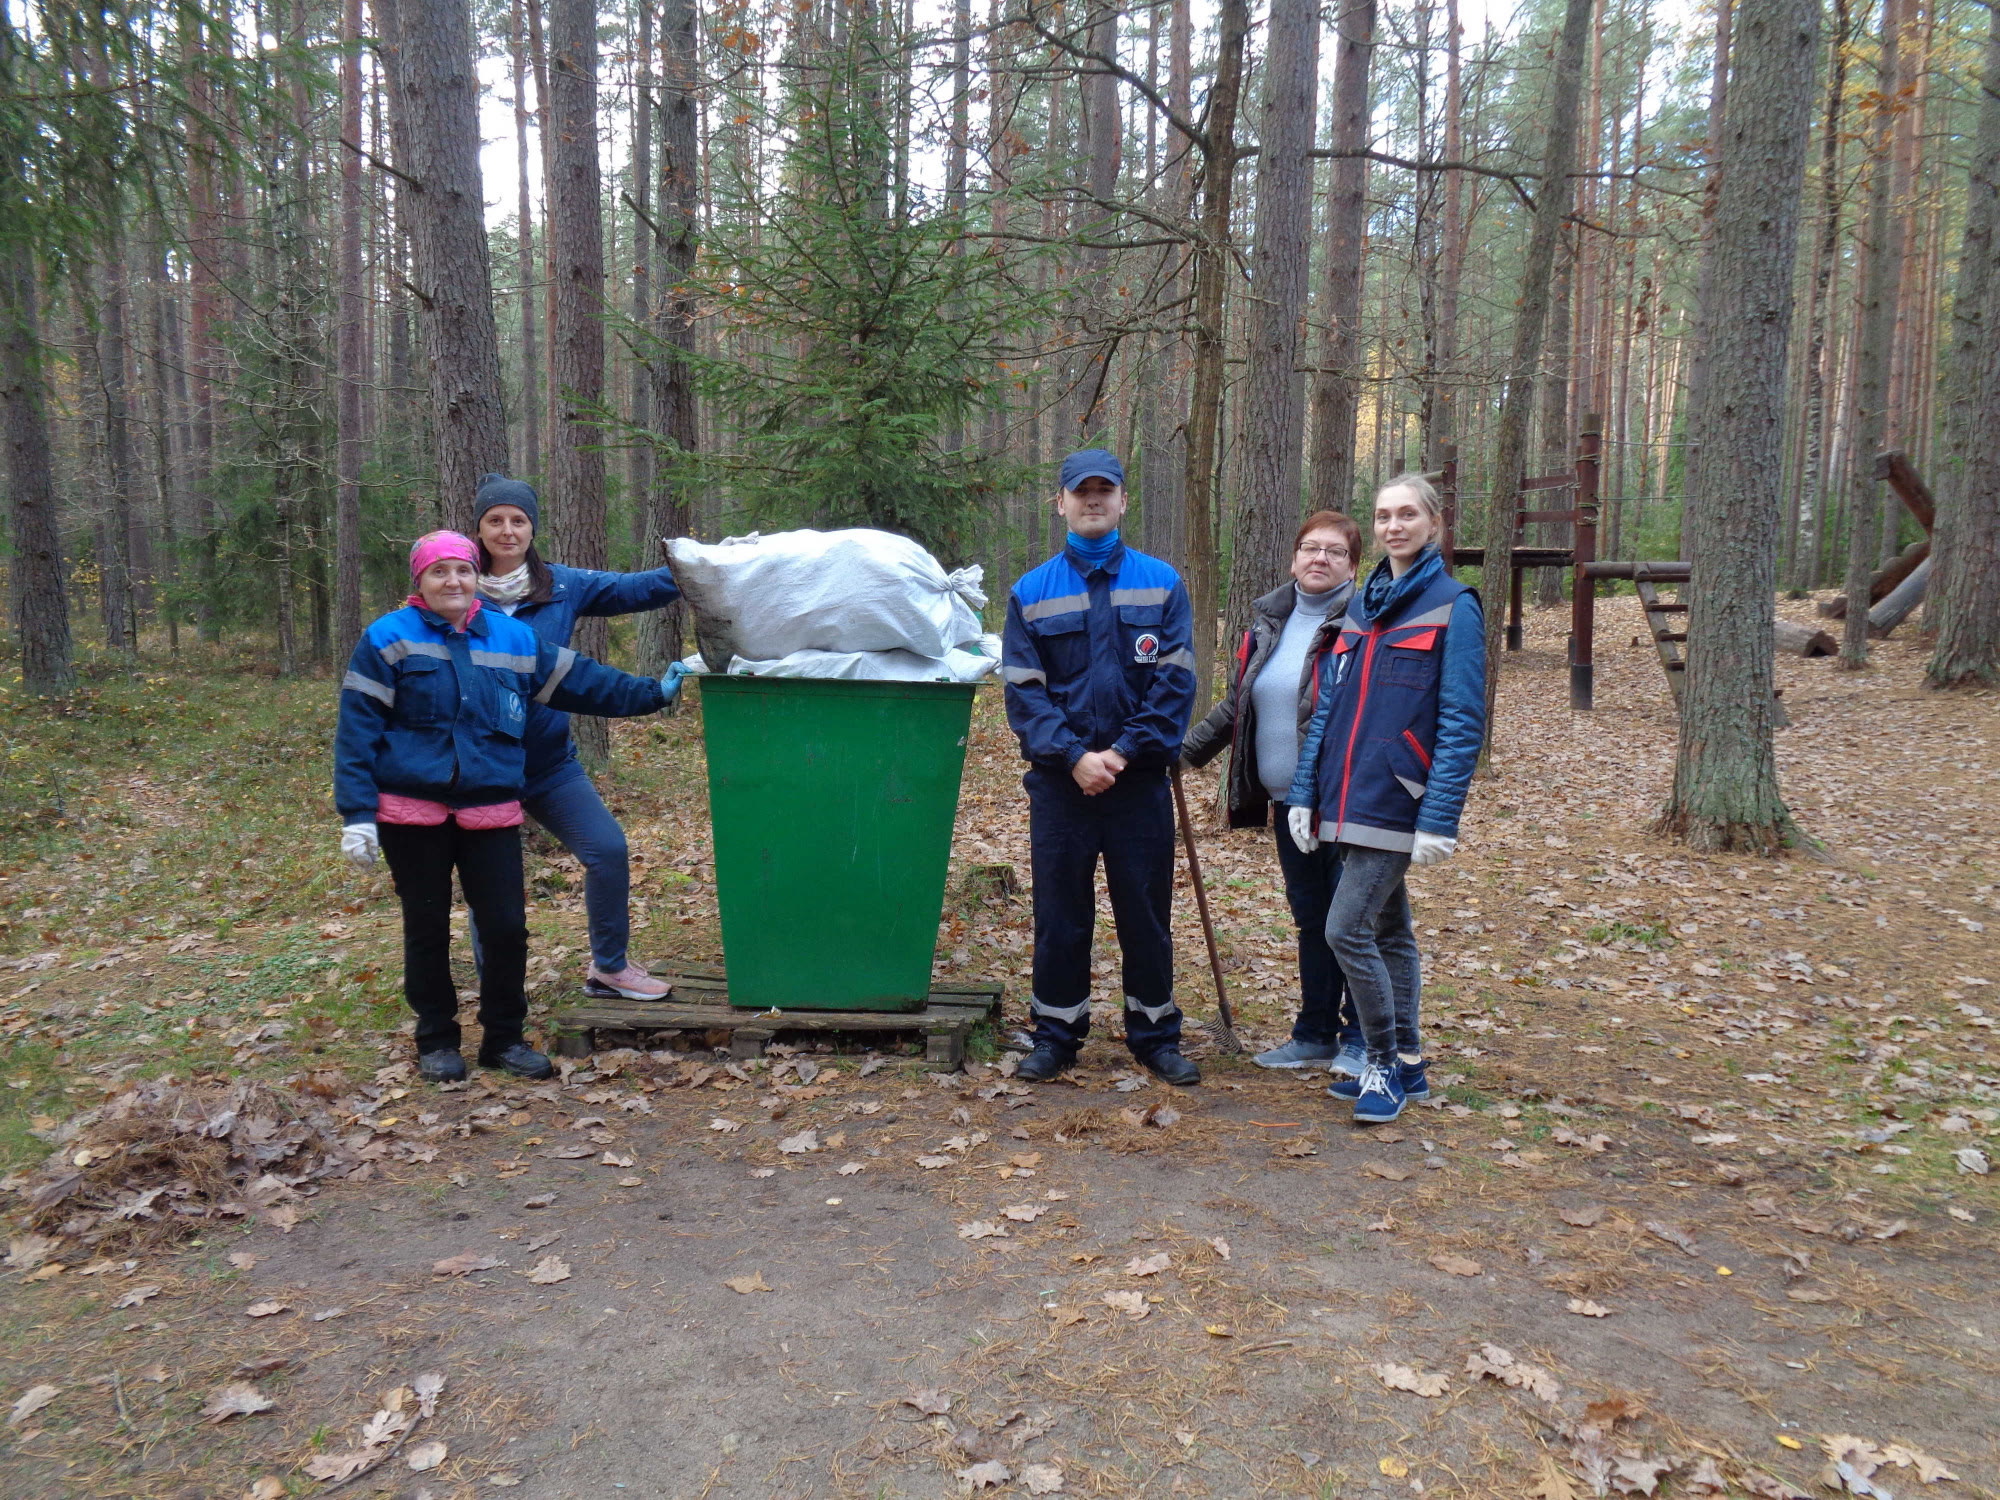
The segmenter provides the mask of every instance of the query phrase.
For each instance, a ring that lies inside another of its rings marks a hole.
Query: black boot
[[[525,1041],[518,1041],[503,1048],[492,1049],[482,1046],[477,1059],[482,1067],[504,1071],[519,1077],[538,1080],[552,1077],[555,1070],[546,1056],[528,1046]]]
[[[467,1070],[460,1051],[454,1046],[420,1054],[418,1061],[419,1076],[428,1082],[439,1083],[461,1082],[467,1078]]]
[[[1020,1061],[1014,1076],[1018,1079],[1034,1082],[1051,1081],[1073,1065],[1075,1056],[1046,1041],[1037,1043],[1032,1051]]]
[[[1190,1086],[1201,1083],[1201,1074],[1197,1065],[1182,1054],[1177,1047],[1166,1047],[1140,1060],[1145,1067],[1164,1082],[1178,1086]]]

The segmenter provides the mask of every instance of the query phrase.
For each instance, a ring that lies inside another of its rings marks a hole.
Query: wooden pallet
[[[732,1056],[755,1058],[780,1034],[871,1033],[921,1035],[925,1041],[925,1061],[957,1068],[964,1060],[966,1038],[977,1023],[997,1011],[1004,990],[998,981],[936,987],[921,1010],[894,1012],[839,1010],[747,1010],[728,1005],[726,979],[720,969],[686,966],[676,971],[661,971],[655,976],[673,985],[675,993],[663,1002],[587,998],[551,1013],[551,1050],[560,1056],[585,1057],[597,1047],[597,1031],[655,1032],[679,1030],[726,1031]]]

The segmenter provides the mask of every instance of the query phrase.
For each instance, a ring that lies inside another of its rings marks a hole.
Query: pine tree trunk
[[[1464,174],[1454,168],[1445,172],[1441,235],[1442,239],[1437,313],[1436,362],[1440,383],[1434,403],[1425,468],[1434,470],[1442,467],[1446,447],[1458,441],[1458,394],[1456,382],[1459,345],[1459,302],[1465,255]],[[1446,0],[1446,95],[1442,154],[1447,161],[1462,161],[1464,146],[1459,0]]]
[[[690,360],[696,349],[695,306],[689,282],[696,259],[702,208],[702,178],[697,111],[697,16],[695,0],[666,0],[660,21],[659,172],[655,221],[661,233],[656,249],[659,282],[653,298],[653,416],[660,438],[674,449],[691,454],[700,447],[700,420]],[[652,488],[647,529],[650,547],[690,531],[694,498],[693,482],[683,467]],[[644,672],[662,671],[680,655],[685,632],[684,612],[679,604],[642,616],[639,623],[639,664]]]
[[[129,663],[137,652],[137,631],[132,562],[132,537],[137,483],[131,443],[126,326],[127,299],[124,237],[113,221],[103,248],[99,324],[94,350],[99,399],[102,403],[110,514],[106,533],[104,591],[108,648]]]
[[[479,155],[478,80],[474,65],[474,40],[467,0],[405,0],[397,7],[392,52],[407,127],[397,145],[397,167],[415,181],[408,198],[423,342],[427,362],[438,503],[447,526],[469,533],[477,481],[486,472],[504,469],[508,456]]]
[[[1883,0],[1867,236],[1869,256],[1858,328],[1854,432],[1850,442],[1849,556],[1845,587],[1848,604],[1838,665],[1849,670],[1865,666],[1868,654],[1867,613],[1870,606],[1870,575],[1878,564],[1881,488],[1873,467],[1886,433],[1889,362],[1903,252],[1904,224],[1893,203],[1894,172],[1891,158],[1896,115],[1895,82],[1899,76],[1900,0]]]
[[[1195,258],[1193,297],[1193,389],[1189,414],[1184,494],[1186,523],[1186,580],[1192,602],[1197,702],[1208,702],[1216,652],[1219,570],[1214,511],[1218,444],[1226,368],[1225,281],[1229,275],[1232,185],[1236,161],[1235,124],[1241,93],[1245,42],[1249,28],[1248,0],[1220,0],[1217,61],[1209,95],[1202,180],[1202,211]]]
[[[550,491],[554,555],[570,566],[601,570],[607,563],[605,463],[595,419],[605,386],[605,263],[596,109],[598,46],[594,0],[552,0],[548,7],[550,94],[548,231],[555,264],[552,292],[556,332],[550,350],[553,381],[559,399],[559,419],[550,435]],[[609,738],[604,720],[580,716],[572,721],[579,751],[587,766],[601,767],[609,757]],[[581,621],[573,644],[580,653],[602,659],[607,635],[602,620]]]
[[[1570,165],[1576,158],[1580,89],[1593,0],[1567,0],[1550,93],[1548,133],[1528,244],[1524,252],[1511,353],[1507,368],[1489,487],[1482,586],[1486,626],[1488,748],[1494,743],[1491,727],[1506,615],[1513,535],[1527,448],[1533,395],[1560,233],[1571,203]]]
[[[366,457],[362,424],[362,390],[365,382],[362,241],[363,219],[361,160],[357,151],[341,148],[337,355],[338,376],[335,523],[335,653],[344,659],[362,630],[362,571],[360,475]],[[360,62],[361,0],[344,0],[342,11],[341,132],[344,141],[360,144],[362,107]]]
[[[1349,512],[1354,506],[1356,427],[1363,344],[1361,322],[1369,163],[1360,153],[1368,149],[1371,122],[1370,85],[1377,0],[1348,0],[1337,21],[1338,43],[1333,83],[1332,166],[1328,205],[1320,356],[1312,393],[1311,509]]]
[[[1722,177],[1711,244],[1717,300],[1711,304],[1710,387],[1700,430],[1706,482],[1694,499],[1688,533],[1692,564],[1687,661],[1674,784],[1660,827],[1698,849],[1775,853],[1793,840],[1794,826],[1779,794],[1772,723],[1773,625],[1780,505],[1776,485],[1782,454],[1799,211],[1815,90],[1818,0],[1742,0],[1736,69],[1723,135]]]
[[[1829,48],[1827,100],[1821,133],[1820,230],[1809,314],[1810,327],[1806,375],[1806,427],[1802,471],[1802,525],[1810,528],[1813,547],[1799,546],[1790,578],[1792,587],[1806,589],[1818,584],[1817,560],[1823,553],[1826,517],[1825,446],[1827,396],[1828,324],[1838,278],[1841,187],[1842,129],[1847,48],[1851,29],[1849,0],[1833,0],[1836,24]]]
[[[1309,157],[1317,119],[1318,0],[1272,0],[1265,57],[1256,186],[1257,215],[1247,318],[1247,368],[1241,441],[1245,445],[1246,477],[1236,510],[1229,597],[1236,612],[1287,576],[1300,509],[1305,390],[1297,370],[1300,334],[1307,298],[1313,178]]]
[[[634,93],[631,111],[632,149],[629,192],[635,206],[632,229],[631,316],[634,330],[650,329],[654,232],[647,221],[652,217],[653,90],[652,86],[653,0],[635,0],[638,37],[634,61]],[[644,352],[635,349],[628,368],[628,419],[635,431],[626,439],[628,500],[639,568],[652,568],[665,560],[659,538],[649,534],[656,466],[654,451],[644,436],[654,425],[651,373]]]
[[[0,417],[4,417],[12,553],[12,610],[20,652],[23,691],[36,696],[68,695],[77,687],[42,365],[36,273],[32,254],[23,236],[0,236]],[[9,166],[0,162],[0,202],[8,213],[23,212]],[[14,37],[0,13],[0,81],[7,79]]]
[[[1693,432],[1703,421],[1710,363],[1708,350],[1715,323],[1710,313],[1717,291],[1710,254],[1714,221],[1722,186],[1722,136],[1730,81],[1733,0],[1717,0],[1706,157],[1708,170],[1703,193],[1700,245],[1701,254],[1692,338],[1693,354],[1688,373],[1686,405],[1688,431]],[[1682,559],[1689,555],[1686,543],[1685,508],[1701,487],[1702,450],[1696,445],[1687,451],[1684,470]]]
[[[512,0],[509,42],[518,169],[517,204],[519,302],[521,322],[523,448],[521,474],[539,484],[542,471],[542,421],[543,405],[536,288],[539,274],[535,248],[528,151],[530,113],[527,103],[528,70],[522,0]]]
[[[2000,328],[2000,8],[1992,9],[1982,71],[1977,134],[1969,165],[1966,219],[1952,304],[1952,345],[1944,416],[1947,462],[1940,477],[1932,553],[1935,560],[1925,618],[1937,628],[1937,643],[1925,675],[1931,687],[1950,688],[2000,684],[2000,340],[1993,331]]]

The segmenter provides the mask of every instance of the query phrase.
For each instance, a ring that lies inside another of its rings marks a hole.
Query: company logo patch
[[[1137,664],[1157,663],[1160,644],[1158,636],[1151,633],[1142,633],[1135,639],[1134,660]]]

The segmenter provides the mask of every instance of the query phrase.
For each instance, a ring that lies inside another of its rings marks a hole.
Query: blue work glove
[[[683,663],[675,661],[660,679],[660,684],[665,700],[665,706],[671,707],[677,700],[683,679],[689,675]]]

